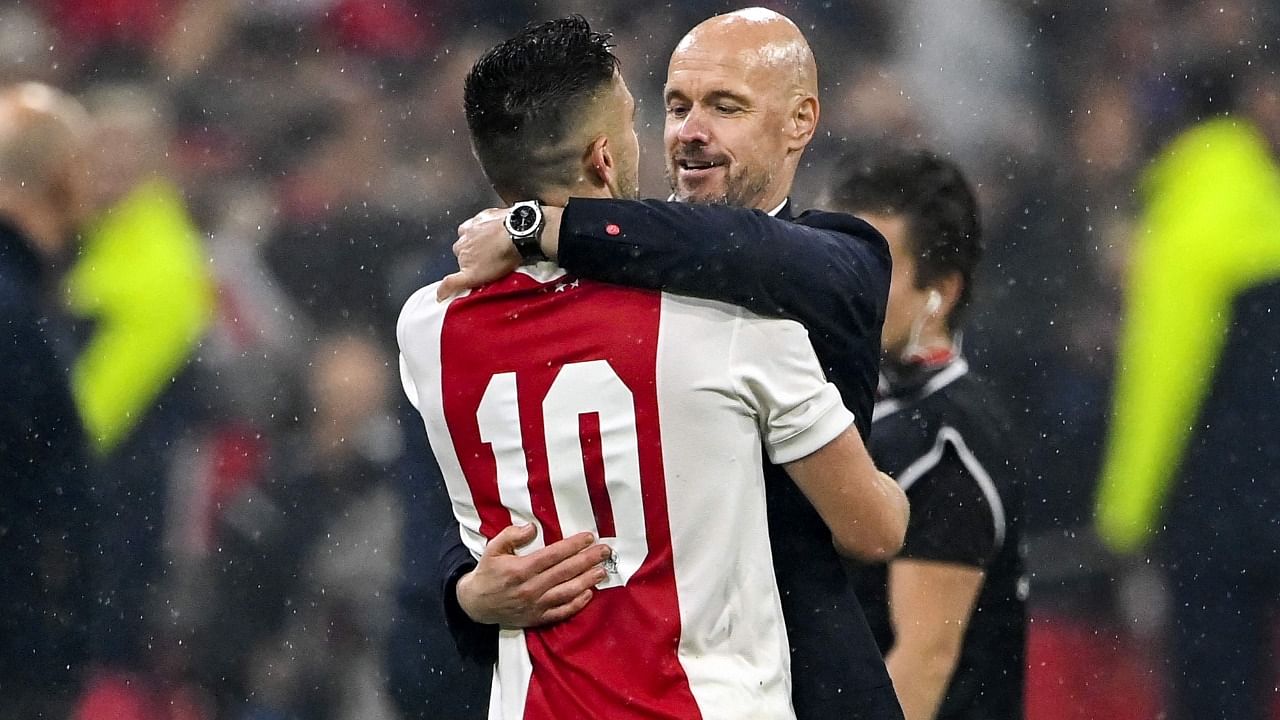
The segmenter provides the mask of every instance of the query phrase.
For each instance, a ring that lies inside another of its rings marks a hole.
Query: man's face
[[[639,197],[638,167],[639,161],[639,143],[635,128],[636,103],[620,74],[616,76],[614,92],[617,99],[617,116],[613,124],[616,129],[610,132],[610,139],[615,148],[614,155],[616,164],[615,187],[611,189],[615,197],[627,199],[635,199]]]
[[[897,215],[861,213],[858,214],[882,233],[888,242],[892,260],[891,285],[889,291],[885,319],[882,332],[882,352],[888,356],[896,357],[902,354],[909,342],[912,326],[926,314],[929,290],[917,287],[917,262],[908,242],[909,227],[906,218]]]
[[[759,206],[768,196],[787,153],[784,133],[787,95],[767,69],[743,59],[737,54],[690,46],[678,48],[671,60],[665,93],[666,109],[665,131],[666,171],[673,194],[680,202],[719,203],[770,210]]]

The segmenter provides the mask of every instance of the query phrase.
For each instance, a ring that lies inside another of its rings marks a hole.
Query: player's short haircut
[[[476,155],[495,189],[526,198],[534,197],[542,187],[571,184],[575,179],[583,148],[574,145],[574,132],[590,99],[610,86],[620,63],[611,51],[611,35],[593,32],[583,16],[575,15],[528,27],[485,53],[474,65],[465,80],[465,111]]]
[[[954,329],[971,299],[973,275],[984,251],[977,205],[973,191],[959,168],[953,163],[927,150],[888,146],[868,147],[845,156],[837,164],[827,198],[830,209],[856,214],[869,213],[901,217],[906,221],[907,243],[917,262],[917,286],[924,289],[952,273],[959,273],[964,284],[947,324]]]

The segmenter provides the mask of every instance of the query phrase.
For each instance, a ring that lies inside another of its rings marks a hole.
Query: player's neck
[[[611,199],[615,197],[607,187],[600,186],[589,183],[580,183],[570,187],[560,187],[542,190],[536,193],[535,198],[521,198],[525,199],[535,199],[547,206],[564,207],[570,198],[584,198]],[[510,204],[522,200],[503,198]]]

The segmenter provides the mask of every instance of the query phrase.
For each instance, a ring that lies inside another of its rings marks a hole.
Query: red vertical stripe
[[[600,537],[615,537],[616,533],[613,509],[605,484],[605,473],[604,460],[601,453],[600,420],[599,413],[589,413],[579,416],[579,436],[581,440],[586,484]]]

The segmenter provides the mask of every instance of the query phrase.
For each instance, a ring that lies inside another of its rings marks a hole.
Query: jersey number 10
[[[613,549],[613,558],[605,564],[608,575],[598,588],[623,587],[646,559],[648,548],[640,472],[638,437],[633,394],[606,360],[564,364],[541,401],[545,448],[553,505],[563,537],[587,530]],[[492,375],[476,412],[480,435],[494,453],[499,499],[511,512],[512,520],[536,523],[539,537],[521,552],[532,551],[542,546],[543,523],[534,515],[525,450],[540,439],[524,439],[520,423],[512,420],[519,417],[517,372]],[[599,419],[599,446],[604,472],[604,488],[613,513],[614,537],[601,537],[589,490],[581,418],[594,413]]]

